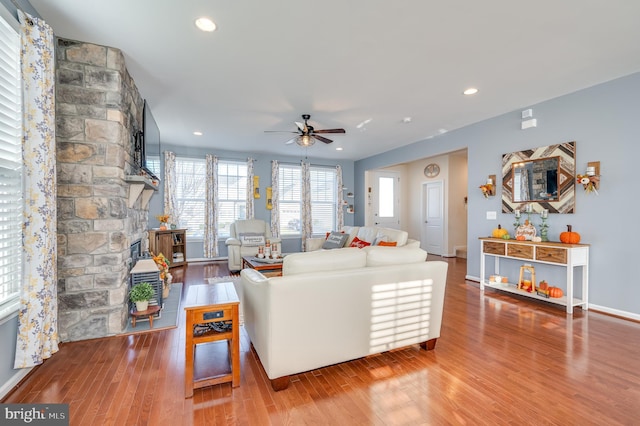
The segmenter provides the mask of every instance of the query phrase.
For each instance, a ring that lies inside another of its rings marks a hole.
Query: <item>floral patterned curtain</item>
[[[312,222],[311,199],[310,170],[310,164],[303,161],[301,163],[301,176],[302,180],[301,185],[301,196],[302,200],[301,215],[301,249],[304,253],[306,249],[306,240],[312,236]]]
[[[279,164],[277,160],[272,160],[271,180],[272,194],[271,224],[271,232],[273,237],[278,238],[280,237],[280,226],[279,203]]]
[[[176,199],[177,184],[176,167],[176,157],[175,153],[168,151],[164,151],[164,209],[163,214],[169,214],[173,224],[179,222],[175,208],[177,204]]]
[[[218,182],[217,178],[218,168],[218,157],[208,154],[206,157],[206,189],[205,212],[204,247],[204,256],[207,258],[213,258],[218,256],[218,230],[217,226],[218,222]]]
[[[254,179],[254,158],[247,158],[247,177],[248,181],[246,187],[246,219],[254,219],[254,185],[253,187]]]
[[[43,21],[18,10],[21,29],[21,67],[23,87],[23,156],[25,199],[23,232],[24,270],[18,317],[18,330],[14,368],[25,368],[38,365],[58,351],[58,332],[57,275],[56,271],[57,253],[56,235],[57,231],[56,186],[55,105],[54,35],[52,29]]]
[[[336,185],[337,193],[336,204],[337,202],[336,211],[336,229],[341,231],[344,226],[344,210],[343,205],[344,203],[343,188],[342,169],[340,165],[336,165]]]

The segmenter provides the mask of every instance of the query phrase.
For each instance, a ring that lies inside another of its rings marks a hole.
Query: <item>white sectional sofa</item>
[[[349,247],[356,237],[373,244],[378,240],[382,240],[388,242],[396,242],[398,247],[406,246],[416,248],[420,248],[420,241],[408,238],[408,234],[406,231],[389,228],[373,226],[345,226],[340,231],[349,234],[344,247]],[[315,251],[321,249],[326,238],[317,237],[315,238],[308,238],[305,251]]]
[[[241,273],[241,303],[244,313],[244,326],[274,390],[287,388],[291,375],[413,344],[419,344],[424,349],[433,349],[440,332],[448,264],[441,261],[425,262],[427,253],[423,249],[408,247],[374,247],[348,248],[291,254],[284,259],[283,276],[267,278],[253,269],[244,269]]]

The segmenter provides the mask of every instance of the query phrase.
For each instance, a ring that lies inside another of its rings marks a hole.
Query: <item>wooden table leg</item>
[[[187,312],[186,324],[186,328],[185,363],[185,398],[189,398],[193,396],[193,380],[194,358],[193,331],[193,320]]]
[[[135,328],[136,326],[136,316],[132,316],[132,328]]]
[[[150,329],[153,328],[153,316],[155,315],[150,315],[148,316],[150,325]]]

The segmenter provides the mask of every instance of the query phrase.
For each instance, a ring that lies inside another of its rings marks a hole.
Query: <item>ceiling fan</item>
[[[302,117],[305,123],[295,122],[298,128],[298,131],[264,131],[267,132],[276,132],[297,133],[298,135],[284,143],[287,144],[292,144],[294,142],[303,147],[307,147],[311,146],[318,140],[327,144],[332,143],[332,140],[320,135],[321,134],[340,133],[345,134],[345,130],[341,128],[318,130],[308,124],[310,118],[310,114],[302,114]]]

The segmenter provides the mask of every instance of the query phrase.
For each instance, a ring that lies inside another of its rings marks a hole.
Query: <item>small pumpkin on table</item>
[[[498,238],[509,239],[510,237],[507,230],[501,227],[500,223],[497,228],[493,229],[492,233],[492,237],[494,238]]]
[[[569,244],[578,244],[580,241],[581,237],[579,233],[572,231],[572,225],[567,225],[567,231],[560,233],[560,240],[562,243]]]

